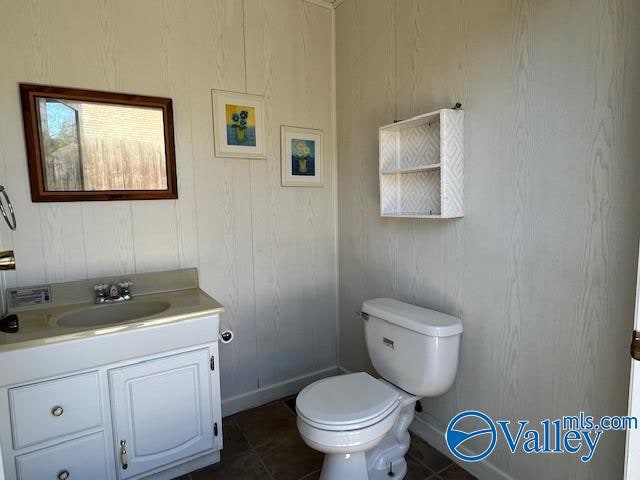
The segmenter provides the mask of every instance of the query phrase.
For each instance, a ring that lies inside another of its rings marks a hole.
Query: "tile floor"
[[[217,464],[181,477],[176,480],[318,480],[323,456],[305,445],[298,435],[293,398],[281,400],[225,418],[223,423],[224,443],[221,462]],[[475,478],[426,443],[412,436],[411,447],[407,455],[408,473],[404,480],[471,480]]]

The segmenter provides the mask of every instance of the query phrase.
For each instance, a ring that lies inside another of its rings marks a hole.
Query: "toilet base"
[[[320,477],[320,480],[335,480],[339,479],[362,480],[367,480],[370,478],[367,471],[367,466],[366,457],[364,452],[358,452],[347,454],[325,454]]]
[[[320,480],[401,480],[407,475],[407,464],[404,457],[410,447],[410,439],[408,428],[414,417],[415,402],[419,398],[400,391],[402,397],[400,413],[393,426],[378,445],[367,451],[347,454],[326,454],[321,473]],[[393,475],[389,475],[389,468],[390,464]]]
[[[375,469],[370,469],[368,472],[368,480],[402,480],[406,476],[407,472],[407,464],[405,458],[401,458],[392,462],[392,470],[393,475],[389,475],[389,468],[379,470]]]
[[[332,480],[343,479],[356,480],[401,480],[407,475],[407,464],[404,457],[393,461],[391,470],[394,475],[389,475],[389,468],[380,470],[374,469],[367,470],[366,457],[364,452],[349,454],[326,454],[324,459],[320,477],[320,480]]]

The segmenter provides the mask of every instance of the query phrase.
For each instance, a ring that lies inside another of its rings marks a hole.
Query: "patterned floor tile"
[[[240,453],[243,453],[251,449],[251,447],[245,437],[240,430],[235,420],[228,421],[227,419],[223,419],[223,445],[222,456],[224,460]]]
[[[436,472],[441,470],[448,466],[454,464],[451,460],[427,443],[423,441],[414,435],[411,435],[411,444],[408,456],[414,459],[421,464]]]
[[[444,480],[478,480],[474,476],[467,472],[458,465],[454,464],[438,474],[439,479]]]
[[[322,465],[323,458],[323,454],[312,449],[305,444],[299,436],[295,437],[283,438],[281,442],[265,444],[265,445],[256,449],[256,452],[261,458],[275,480],[296,480],[320,469]]]
[[[243,454],[239,454],[229,460],[224,460],[219,463],[201,470],[191,473],[192,480],[228,480],[232,479],[253,480],[267,480],[272,479],[256,453],[250,451]]]
[[[245,437],[251,446],[255,448],[280,442],[284,439],[298,436],[295,417],[289,409],[282,402],[278,402],[243,412],[234,416],[239,429]]]

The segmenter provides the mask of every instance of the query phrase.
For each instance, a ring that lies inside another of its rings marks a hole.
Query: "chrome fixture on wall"
[[[0,201],[0,212],[4,218],[7,224],[11,230],[16,230],[17,224],[14,210],[5,188],[3,185],[0,185],[0,192],[4,197],[7,206],[6,210],[1,198]],[[8,216],[11,215],[11,221]],[[7,210],[8,209],[9,215],[7,214]]]
[[[14,254],[13,250],[4,251],[0,252],[0,271],[5,270],[16,270],[16,263]]]

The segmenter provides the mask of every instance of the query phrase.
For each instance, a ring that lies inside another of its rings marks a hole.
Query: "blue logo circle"
[[[468,462],[476,462],[482,460],[491,454],[496,445],[497,437],[497,433],[495,425],[491,418],[482,412],[476,411],[466,411],[458,414],[451,420],[447,428],[445,436],[448,447],[452,454],[461,460]],[[488,445],[481,453],[474,455],[467,455],[459,451],[468,439],[485,436]],[[455,428],[457,424],[465,419],[473,419],[474,423],[479,423],[481,427],[468,432],[464,430]]]

